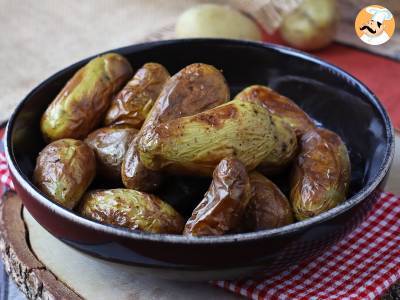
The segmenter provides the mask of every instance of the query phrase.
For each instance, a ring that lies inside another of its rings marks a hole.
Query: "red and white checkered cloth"
[[[253,299],[375,299],[384,292],[393,284],[400,280],[400,198],[388,193],[382,193],[367,219],[355,230],[344,239],[329,249],[322,255],[313,260],[305,261],[284,271],[261,280],[219,281],[213,283],[218,286]],[[0,175],[1,183],[9,188],[13,188],[4,155],[0,152]]]

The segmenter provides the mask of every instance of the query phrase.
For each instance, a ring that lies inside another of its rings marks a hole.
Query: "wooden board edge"
[[[18,196],[13,192],[7,192],[2,198],[0,205],[0,254],[5,266],[5,270],[28,299],[83,299],[79,295],[63,283],[37,259],[30,247],[29,240],[29,235],[24,221],[22,215],[22,203]]]

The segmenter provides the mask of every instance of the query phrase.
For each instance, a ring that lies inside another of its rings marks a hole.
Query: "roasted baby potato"
[[[288,200],[286,197],[273,182],[257,172],[251,172],[249,175],[252,192],[251,198],[245,212],[243,220],[244,226],[248,231],[253,231],[276,228],[290,224],[294,222],[293,214]]]
[[[215,168],[224,157],[234,156],[242,162],[248,170],[252,170],[271,153],[275,145],[274,135],[275,131],[271,116],[268,111],[258,104],[247,101],[234,100],[217,107],[192,116],[180,118],[162,123],[152,130],[145,133],[138,142],[138,149],[141,161],[147,168],[154,170],[165,170],[175,174],[194,174],[206,176],[211,176]]]
[[[266,158],[258,165],[257,169],[262,173],[267,176],[271,175],[275,175],[282,172],[291,163],[298,151],[298,145],[296,135],[294,131],[283,119],[275,115],[272,115],[272,120],[274,127],[274,135],[275,145],[272,150]]]
[[[157,63],[146,63],[138,70],[134,76],[116,96],[113,100],[104,120],[105,125],[118,124],[122,124],[131,126],[135,128],[140,129],[149,112],[153,106],[163,87],[166,82],[170,77],[168,71],[161,65]]]
[[[217,106],[229,100],[230,96],[229,89],[221,72],[211,65],[198,63],[187,66],[170,78],[164,86],[161,93],[145,121],[138,135],[138,139],[132,142],[126,154],[122,167],[122,176],[123,182],[126,187],[142,191],[151,191],[158,187],[160,182],[161,177],[159,173],[145,167],[141,162],[137,148],[137,142],[142,135],[152,130],[157,125],[174,119],[180,117],[190,116],[203,111]]]
[[[236,95],[235,99],[239,99],[260,102],[271,114],[276,115],[283,119],[287,123],[289,124],[296,134],[299,137],[307,131],[316,128],[310,117],[296,104],[291,100],[265,86],[257,85],[253,85],[246,88],[237,95]]]
[[[109,53],[93,59],[76,73],[69,81],[49,106],[42,117],[41,122],[41,130],[46,141],[53,141],[58,139],[67,138],[83,139],[100,124],[111,102],[113,96],[126,82],[132,75],[132,69],[128,61],[120,55],[113,53]]]
[[[96,161],[95,156],[91,148],[82,141],[71,139],[62,139],[51,143],[44,148],[39,154],[33,176],[33,180],[36,186],[47,196],[54,201],[69,209],[73,209],[79,201],[92,181],[95,176],[96,170]]]
[[[185,235],[194,236],[221,235],[235,228],[241,220],[251,196],[251,188],[248,174],[244,165],[239,160],[230,158],[221,160],[213,174],[213,180],[209,189],[203,199],[195,209],[192,215],[187,222],[183,234]]]
[[[184,219],[169,205],[161,200],[156,196],[128,189],[112,189],[110,190],[100,190],[88,192],[83,199],[79,211],[81,215],[90,219],[98,221],[102,223],[124,227],[134,230],[138,230],[153,233],[162,233],[181,234],[184,226]]]
[[[336,206],[345,199],[350,183],[350,162],[348,152],[346,146],[338,135],[327,129],[318,128],[305,133],[301,139],[301,151],[296,161],[292,172],[290,198],[293,210],[297,219],[302,220],[318,215]]]
[[[96,156],[97,164],[97,176],[109,180],[116,182],[121,181],[121,165],[129,144],[136,135],[138,131],[137,129],[121,125],[117,126],[100,128],[88,135],[85,141],[93,150]]]

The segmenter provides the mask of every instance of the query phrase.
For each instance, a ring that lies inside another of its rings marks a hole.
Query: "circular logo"
[[[370,45],[380,45],[385,43],[391,38],[394,33],[395,27],[395,21],[392,13],[386,8],[382,6],[378,5],[372,5],[364,8],[359,12],[356,18],[355,23],[355,30],[358,37],[364,42]]]

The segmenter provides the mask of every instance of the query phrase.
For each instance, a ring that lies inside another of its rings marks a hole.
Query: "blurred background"
[[[329,46],[332,40],[338,41],[364,48],[400,60],[400,48],[399,33],[395,33],[391,41],[379,47],[369,46],[359,41],[354,31],[354,19],[360,9],[370,4],[378,4],[388,7],[397,18],[400,8],[400,0],[375,1],[361,0],[237,0],[230,1],[174,0],[165,1],[161,0],[92,0],[80,1],[76,0],[64,1],[44,0],[38,1],[16,0],[0,0],[0,63],[2,67],[0,103],[1,103],[0,120],[6,120],[15,106],[34,86],[62,68],[91,55],[114,48],[144,41],[189,36],[221,36],[254,39],[262,39],[285,44],[311,51]],[[195,11],[196,5],[208,3],[230,5],[224,9],[215,11],[211,8]],[[237,18],[238,10],[243,18]],[[192,7],[191,12],[183,13]]]

